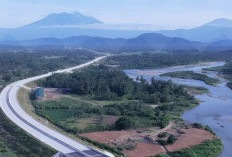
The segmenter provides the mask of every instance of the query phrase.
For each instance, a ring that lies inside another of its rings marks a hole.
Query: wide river
[[[219,157],[232,157],[232,90],[227,87],[226,84],[228,81],[218,76],[217,72],[213,72],[207,71],[207,73],[201,69],[206,68],[220,66],[226,64],[223,62],[213,62],[213,63],[193,65],[187,66],[180,66],[158,69],[145,69],[139,70],[135,69],[131,70],[125,70],[125,73],[130,77],[134,79],[138,76],[142,76],[149,81],[154,76],[158,79],[167,80],[171,79],[174,83],[179,84],[193,86],[204,87],[209,89],[209,93],[201,95],[196,95],[196,98],[202,101],[199,105],[193,109],[187,111],[181,116],[186,122],[191,123],[197,122],[202,124],[207,125],[222,139],[224,147],[223,153]],[[221,80],[221,83],[216,86],[212,86],[208,85],[201,81],[188,79],[184,79],[165,77],[161,77],[158,75],[168,72],[172,72],[175,71],[193,71],[199,73],[203,73],[211,77],[215,77]]]

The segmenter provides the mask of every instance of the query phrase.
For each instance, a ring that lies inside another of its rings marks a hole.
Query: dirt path
[[[168,130],[169,129],[171,129],[174,124],[172,123],[174,122],[170,122],[169,125],[162,129],[156,131],[153,135],[153,136],[157,136],[159,134]]]

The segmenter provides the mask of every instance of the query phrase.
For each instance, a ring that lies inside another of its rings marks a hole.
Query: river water
[[[210,64],[204,65],[185,66],[173,67],[158,69],[145,69],[139,70],[135,69],[131,70],[125,70],[125,73],[130,77],[134,79],[138,76],[138,77],[142,76],[146,79],[149,80],[153,77],[164,80],[171,80],[177,84],[193,86],[204,87],[209,89],[209,94],[197,95],[196,94],[196,98],[201,100],[202,102],[196,107],[183,113],[182,117],[185,121],[189,123],[193,123],[197,122],[202,124],[207,125],[222,139],[224,147],[223,153],[218,157],[232,157],[232,90],[227,87],[226,84],[228,81],[218,76],[217,72],[213,72],[207,71],[207,73],[201,69],[212,67],[221,66],[225,64],[225,62],[215,62]],[[199,73],[203,73],[211,77],[219,78],[222,82],[216,86],[212,86],[208,85],[201,81],[188,79],[180,79],[178,78],[162,77],[158,75],[168,72],[173,72],[175,71],[193,71]]]

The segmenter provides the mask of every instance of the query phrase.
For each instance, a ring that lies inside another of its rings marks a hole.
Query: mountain
[[[196,42],[192,42],[181,38],[171,37],[166,37],[166,36],[154,33],[146,33],[148,34],[143,34],[135,38],[126,39],[120,38],[113,39],[109,38],[96,37],[84,36],[75,36],[67,38],[62,39],[54,38],[45,38],[30,40],[19,41],[15,42],[16,41],[1,42],[0,44],[10,45],[27,46],[67,46],[78,47],[96,49],[119,49],[140,50],[192,50],[196,51],[197,44]]]
[[[82,25],[91,24],[102,23],[102,22],[92,17],[88,17],[83,15],[83,14],[76,12],[71,14],[63,12],[64,13],[57,14],[53,14],[49,15],[46,17],[40,20],[25,26],[22,26],[27,28],[46,27],[56,26],[73,25]]]
[[[196,49],[193,45],[193,43],[192,42],[181,38],[173,37],[167,37],[163,35],[154,33],[148,33],[140,35],[137,38],[129,39],[128,42],[123,46],[127,48],[147,49],[151,49],[160,50],[164,49],[179,50],[192,50]]]
[[[221,27],[225,28],[228,27],[232,27],[232,20],[224,18],[220,18],[222,19],[217,19],[202,26],[220,27]]]
[[[110,28],[104,27],[107,25],[92,17],[88,17],[76,12],[71,14],[68,13],[52,14],[40,20],[22,27],[7,29],[8,28],[0,29],[0,41],[17,41],[47,38],[68,38],[72,36],[88,36],[106,38],[135,38],[141,34],[150,33],[155,33],[165,35],[163,36],[174,38],[175,42],[169,41],[168,45],[172,48],[174,47],[181,48],[182,42],[189,44],[187,41],[181,41],[177,38],[185,39],[191,41],[196,41],[195,43],[191,43],[195,47],[200,46],[197,48],[204,49],[206,44],[216,41],[232,40],[232,20],[228,19],[217,19],[213,21],[197,27],[190,29],[165,30],[155,31],[150,30],[130,29],[119,29],[116,25]],[[136,46],[143,43],[138,43],[138,41],[145,42],[139,39],[136,39],[138,44]],[[125,24],[122,28],[127,28]],[[160,48],[163,45],[159,44]],[[130,46],[130,43],[127,44]],[[185,45],[182,47],[186,47]]]
[[[70,46],[75,47],[94,48],[118,48],[125,44],[125,43],[127,40],[126,39],[118,38],[114,39],[97,37],[83,36],[75,36],[71,37],[62,39],[54,38],[45,38],[29,40],[22,41],[16,42],[2,42],[2,44],[28,46]]]
[[[0,28],[0,41],[6,41],[29,40],[41,38],[67,38],[73,36],[80,36],[84,35],[89,36],[95,36],[109,38],[117,38],[121,37],[126,38],[135,37],[143,33],[149,32],[150,31],[138,30],[117,30],[117,27],[114,27],[114,29],[101,29],[101,26],[105,26],[102,22],[92,17],[85,16],[82,14],[77,12],[70,14],[65,12],[58,14],[52,14],[40,20],[27,25],[16,28]],[[92,24],[92,26],[96,25],[100,27],[100,28],[90,27]]]
[[[232,20],[228,19],[225,19],[221,18],[223,19],[218,19],[195,28],[189,29],[168,30],[165,30],[157,31],[157,33],[163,34],[163,35],[171,37],[178,37],[193,41],[210,42],[222,40],[232,40]]]
[[[207,46],[206,51],[210,52],[213,51],[221,51],[232,50],[232,40],[223,40],[219,41],[216,41],[211,43]]]

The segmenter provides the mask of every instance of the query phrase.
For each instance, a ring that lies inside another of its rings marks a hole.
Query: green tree
[[[120,117],[115,123],[115,128],[119,130],[126,130],[127,129],[132,128],[134,123],[132,119],[128,117]]]

